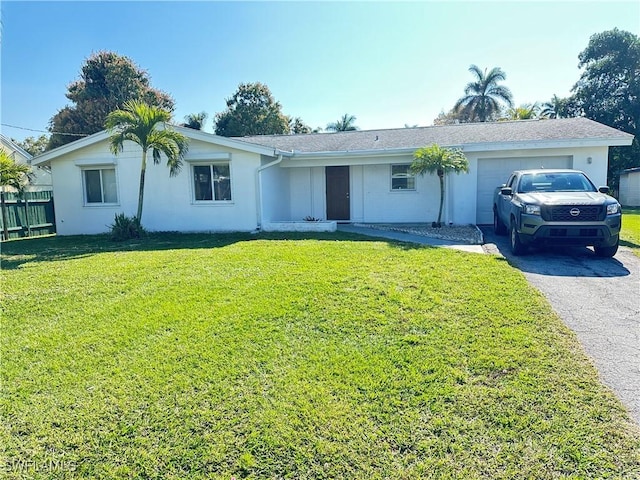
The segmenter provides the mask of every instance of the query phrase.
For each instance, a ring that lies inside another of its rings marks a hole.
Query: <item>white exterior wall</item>
[[[290,173],[288,169],[279,168],[277,164],[260,171],[260,178],[263,202],[261,214],[262,218],[261,223],[284,221],[289,220],[290,208],[289,198],[290,178]],[[265,157],[262,162],[265,165],[274,161],[274,158]]]
[[[420,222],[436,221],[439,205],[439,184],[437,176],[431,175],[416,178],[416,191],[391,191],[391,164],[410,164],[412,160],[411,156],[396,157],[384,159],[384,163],[357,165],[350,165],[350,204],[351,222],[385,223]],[[326,198],[325,167],[314,167],[302,167],[284,168],[290,171],[290,220],[300,220],[308,215],[326,220]]]
[[[640,206],[640,171],[635,171],[633,172],[625,173],[620,176],[620,184],[619,201],[624,206],[635,207]]]
[[[142,222],[143,226],[150,231],[249,231],[257,228],[256,171],[260,164],[260,155],[228,148],[214,147],[203,142],[192,140],[181,173],[174,177],[169,177],[169,170],[164,163],[155,166],[149,157],[147,164]],[[107,140],[59,157],[52,163],[57,230],[60,235],[101,233],[108,231],[116,213],[124,212],[127,216],[135,215],[137,207],[141,154],[140,148],[132,143],[127,144],[124,151],[116,157],[109,153]],[[193,185],[190,159],[205,163],[208,157],[216,154],[229,154],[230,160],[232,202],[194,203]],[[119,204],[105,206],[85,205],[81,163],[84,168],[115,162]]]

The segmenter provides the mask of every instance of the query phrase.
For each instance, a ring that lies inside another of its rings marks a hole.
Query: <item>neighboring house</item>
[[[505,182],[511,170],[525,168],[575,168],[585,171],[599,186],[606,183],[608,146],[631,145],[634,136],[584,118],[467,124],[414,128],[297,135],[262,136],[227,138],[187,128],[173,127],[191,139],[182,173],[171,179],[166,165],[148,165],[143,223],[151,231],[251,231],[275,222],[302,221],[306,216],[348,222],[431,222],[436,218],[439,205],[439,185],[436,175],[414,177],[408,170],[415,149],[434,143],[462,149],[469,160],[470,173],[447,176],[444,221],[456,224],[490,224],[492,220],[492,195],[495,188]],[[87,234],[107,231],[116,213],[136,214],[141,150],[131,142],[118,157],[109,152],[109,133],[101,132],[58,148],[34,158],[34,165],[50,165],[53,177],[57,227],[58,234]]]
[[[27,152],[0,133],[0,148],[8,154],[16,163],[32,165],[32,155]],[[36,167],[32,166],[32,176],[31,181],[27,189],[29,191],[37,191],[52,190],[52,179],[48,167]],[[7,191],[11,191],[11,188],[7,186]]]
[[[640,167],[627,169],[622,171],[620,176],[619,191],[619,201],[623,206],[634,207],[640,207]]]

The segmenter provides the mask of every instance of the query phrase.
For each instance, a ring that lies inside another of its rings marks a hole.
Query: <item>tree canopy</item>
[[[344,114],[338,121],[330,123],[326,126],[326,131],[340,132],[347,131],[352,131],[360,129],[355,125],[356,116],[348,114]]]
[[[167,94],[151,87],[148,73],[137,66],[129,58],[112,52],[103,51],[91,55],[82,66],[79,79],[69,85],[66,97],[73,103],[58,111],[50,120],[49,129],[52,133],[48,145],[49,149],[63,145],[79,138],[83,135],[92,134],[102,130],[108,114],[123,107],[126,101],[136,100],[173,112],[174,100]]]
[[[483,122],[495,120],[502,108],[504,103],[509,107],[513,107],[512,94],[508,88],[499,84],[499,82],[506,80],[506,75],[500,68],[496,67],[487,72],[487,70],[481,70],[477,65],[470,65],[469,70],[475,77],[474,81],[467,84],[464,91],[466,94],[455,103],[454,110],[471,121],[476,121]]]
[[[111,134],[110,145],[112,153],[116,155],[123,151],[124,141],[133,141],[142,148],[142,157],[139,190],[139,195],[136,221],[141,224],[146,170],[147,152],[151,150],[154,164],[159,164],[163,153],[166,157],[171,176],[177,175],[182,167],[182,161],[188,149],[188,139],[183,135],[171,129],[167,124],[171,117],[171,113],[156,106],[151,106],[139,101],[127,101],[122,110],[117,110],[109,114],[104,125]]]
[[[0,192],[0,206],[3,223],[3,239],[8,240],[9,236],[7,214],[5,200],[5,187],[10,187],[22,192],[31,179],[31,170],[29,165],[16,163],[14,159],[4,150],[0,150],[0,186],[2,189]]]
[[[241,83],[232,97],[226,100],[227,109],[223,112],[217,113],[215,117],[215,134],[228,137],[254,135],[277,134],[286,134],[290,133],[289,118],[283,114],[281,104],[275,100],[269,88],[264,84],[258,82],[254,83]]]
[[[573,88],[573,101],[586,117],[610,126],[635,135],[632,147],[610,147],[608,181],[615,187],[618,182],[619,172],[626,168],[640,166],[640,37],[632,33],[615,29],[592,35],[586,48],[579,55],[579,68],[585,68],[580,78]]]

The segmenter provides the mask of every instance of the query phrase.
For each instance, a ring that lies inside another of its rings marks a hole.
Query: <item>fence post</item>
[[[8,240],[8,224],[6,208],[5,197],[5,187],[3,186],[0,191],[0,207],[2,211],[3,231],[3,238],[5,241]]]
[[[25,220],[27,227],[27,237],[31,237],[31,223],[29,218],[28,203],[28,192],[24,191],[26,192],[23,192],[24,203],[25,213]]]

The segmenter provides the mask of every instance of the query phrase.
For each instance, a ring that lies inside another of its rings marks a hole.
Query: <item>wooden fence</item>
[[[4,241],[4,218],[7,218],[7,224],[8,238],[18,238],[32,236],[40,236],[55,233],[55,221],[52,191],[40,191],[38,192],[25,192],[21,194],[10,192],[1,193],[4,195],[4,211],[0,217],[0,230]]]

